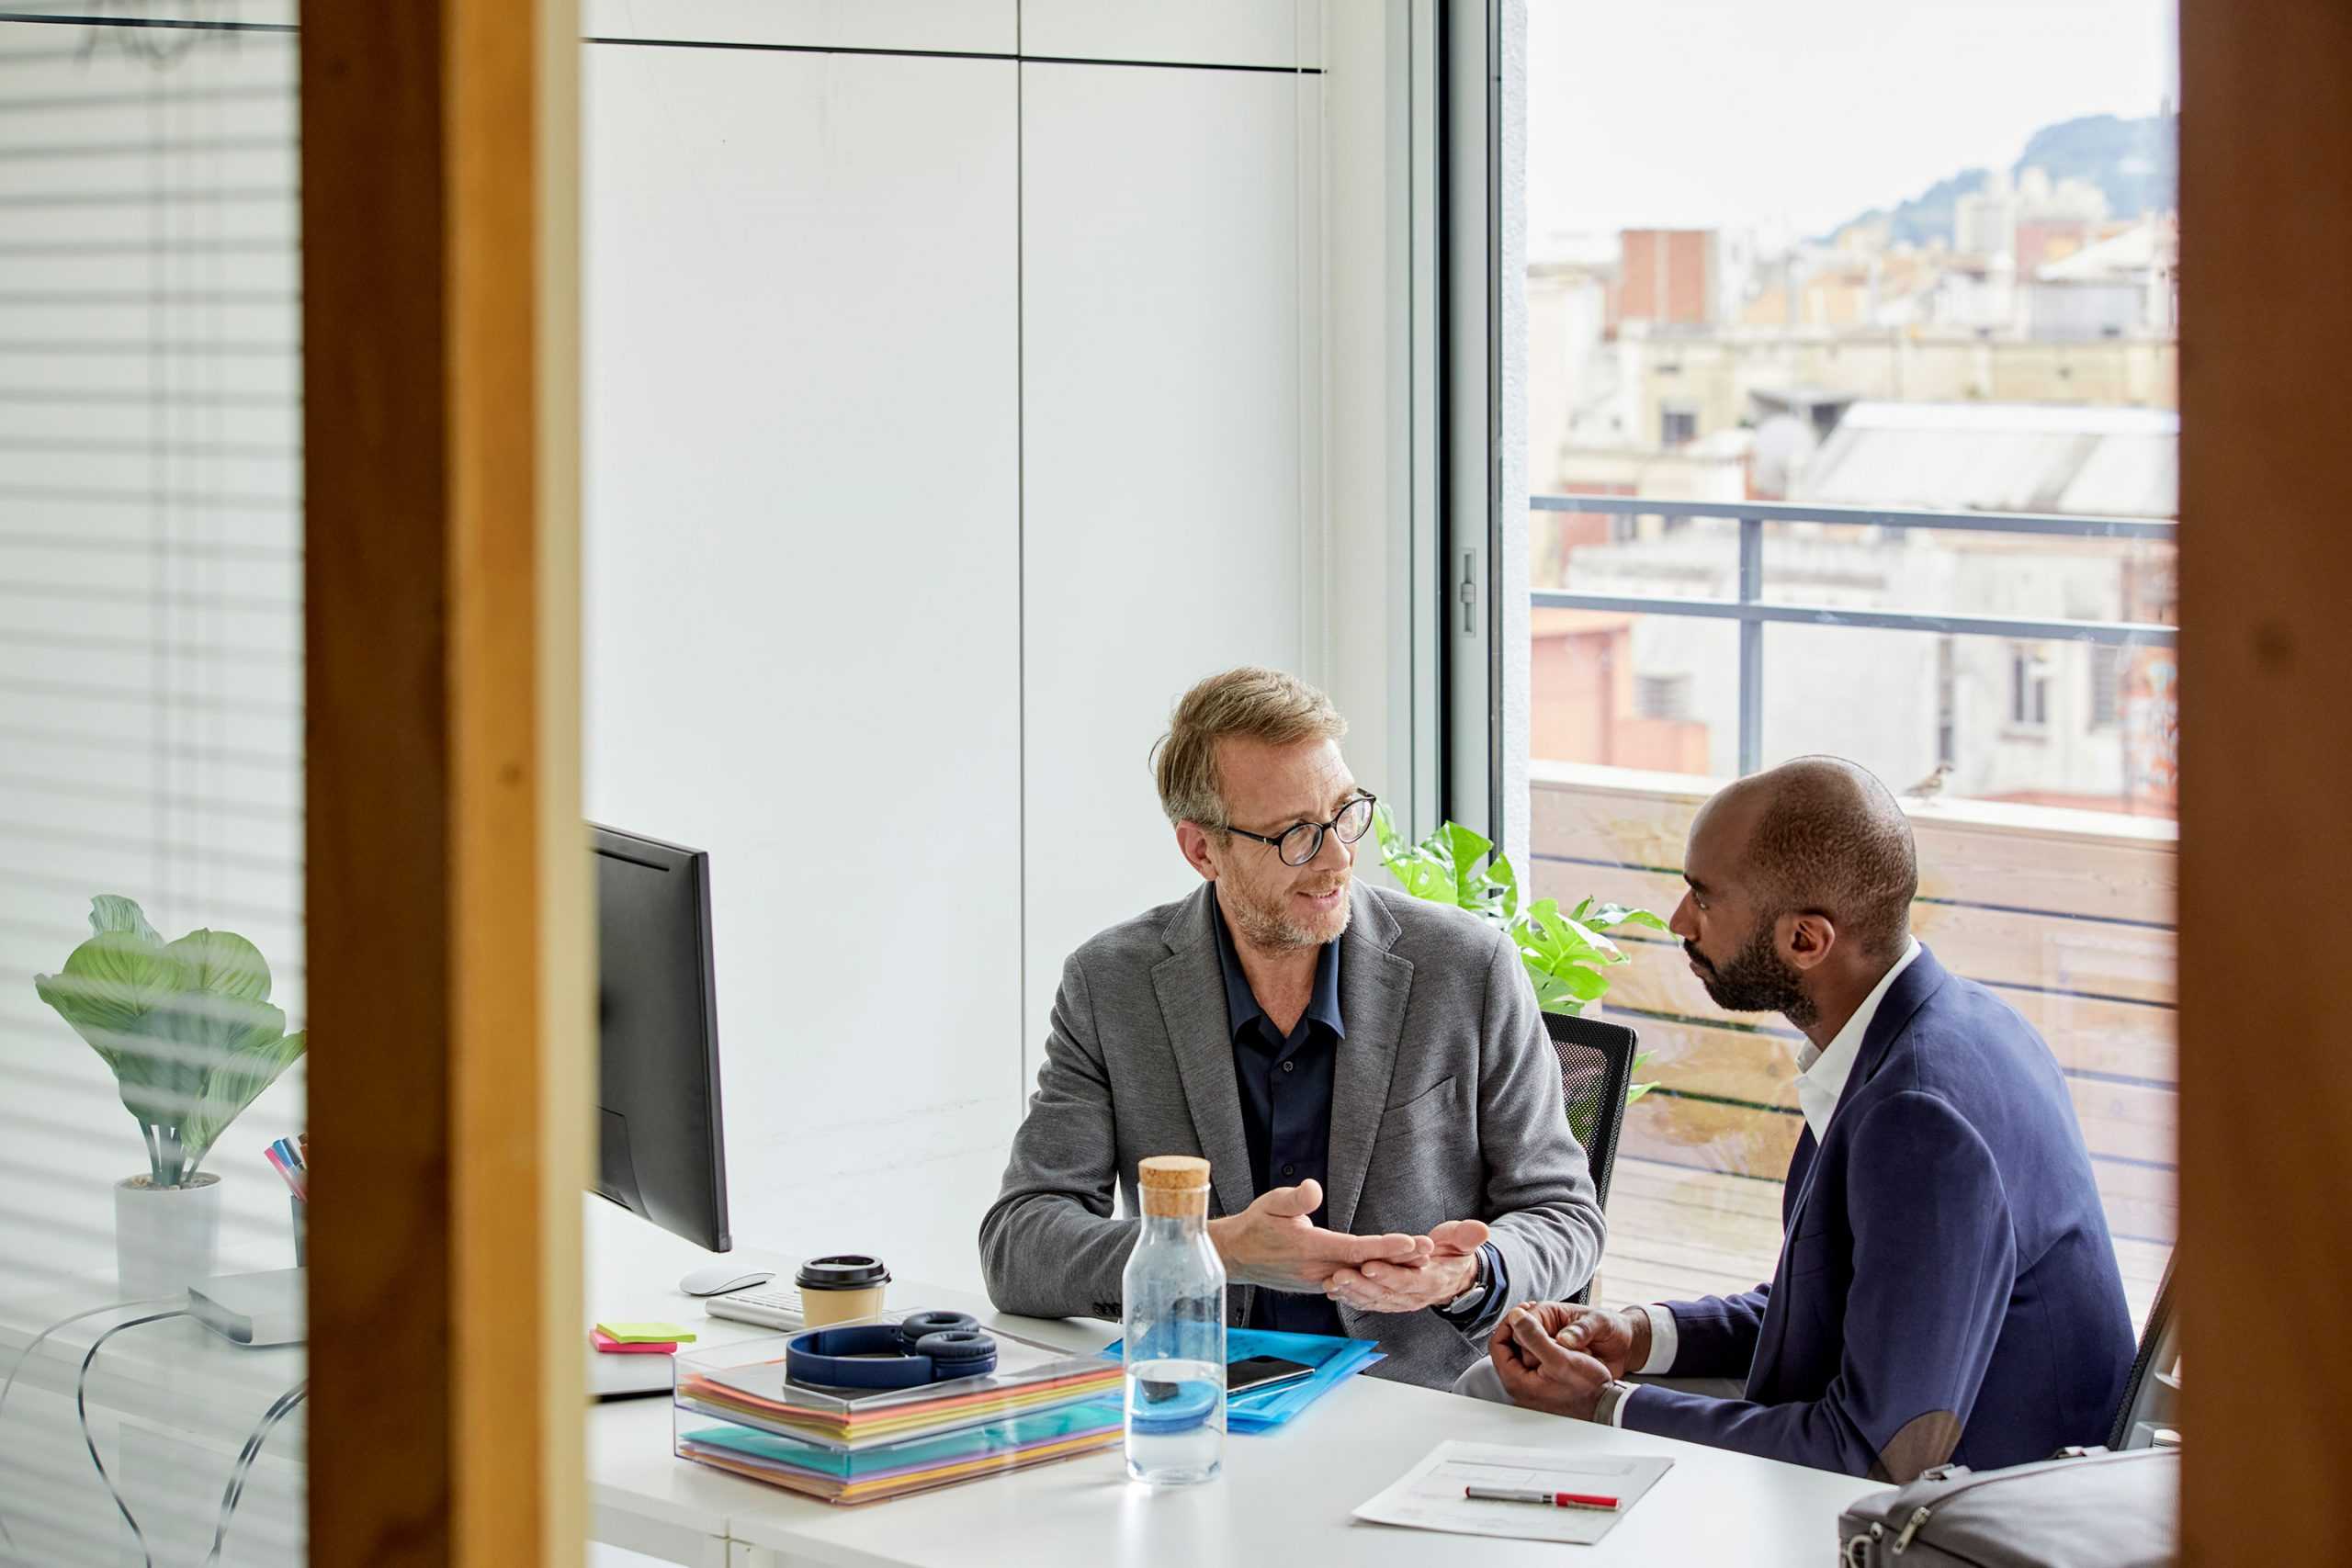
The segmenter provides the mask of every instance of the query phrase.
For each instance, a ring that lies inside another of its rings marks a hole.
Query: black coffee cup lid
[[[837,1255],[809,1259],[799,1267],[795,1280],[801,1290],[842,1291],[865,1289],[888,1282],[891,1277],[880,1258],[865,1255]]]

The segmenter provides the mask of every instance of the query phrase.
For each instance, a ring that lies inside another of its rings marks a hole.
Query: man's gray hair
[[[1229,826],[1216,764],[1217,742],[1231,736],[1277,745],[1340,738],[1347,724],[1322,692],[1287,673],[1264,667],[1241,667],[1209,677],[1193,685],[1176,705],[1167,731],[1153,749],[1152,759],[1161,804],[1171,824],[1189,822],[1220,832]]]

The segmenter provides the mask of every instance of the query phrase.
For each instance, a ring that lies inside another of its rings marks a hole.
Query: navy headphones
[[[967,1314],[938,1311],[915,1314],[897,1325],[874,1325],[825,1328],[799,1334],[787,1340],[786,1369],[791,1382],[835,1388],[900,1389],[993,1372],[997,1363],[997,1343]]]

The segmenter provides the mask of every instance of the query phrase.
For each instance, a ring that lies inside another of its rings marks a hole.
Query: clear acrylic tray
[[[715,1418],[751,1431],[842,1454],[854,1454],[1026,1417],[1100,1399],[1108,1401],[1115,1422],[1123,1379],[1122,1365],[991,1328],[998,1350],[997,1369],[989,1374],[892,1390],[846,1390],[794,1383],[786,1373],[786,1350],[792,1335],[780,1334],[695,1350],[683,1348],[673,1359],[673,1397],[682,1432],[688,1418]],[[911,1313],[895,1312],[828,1326],[894,1325]]]

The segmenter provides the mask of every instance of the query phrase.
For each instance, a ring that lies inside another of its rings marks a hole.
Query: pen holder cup
[[[294,1258],[294,1265],[299,1268],[306,1266],[307,1201],[300,1197],[289,1195]]]

